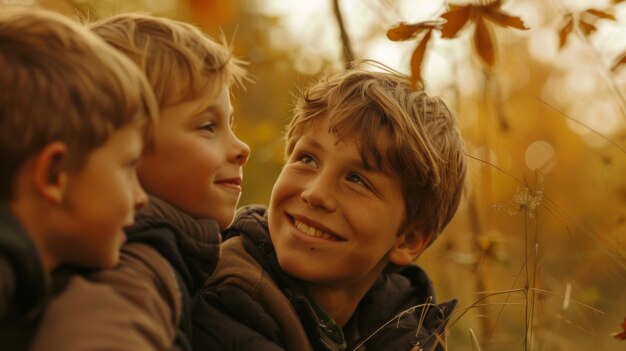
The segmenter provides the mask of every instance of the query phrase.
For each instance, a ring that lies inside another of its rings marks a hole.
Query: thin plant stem
[[[339,4],[339,0],[332,0],[333,10],[339,28],[343,51],[344,63],[346,68],[350,68],[351,63],[355,58],[350,39],[346,29],[342,13],[341,12]]]

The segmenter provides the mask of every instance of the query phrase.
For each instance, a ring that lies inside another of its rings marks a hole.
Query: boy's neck
[[[364,294],[359,294],[341,289],[336,290],[328,289],[309,288],[308,291],[310,295],[337,324],[341,327],[345,326],[345,325],[351,317]]]
[[[349,285],[335,286],[331,285],[307,284],[306,287],[307,292],[317,303],[335,322],[339,326],[343,328],[351,318],[361,300],[374,283],[376,276],[369,283],[358,286]]]
[[[347,283],[341,284],[324,284],[305,282],[305,288],[307,292],[327,314],[334,320],[336,324],[343,328],[347,323],[355,312],[358,305],[362,299],[382,273],[390,261],[385,257],[365,276]]]

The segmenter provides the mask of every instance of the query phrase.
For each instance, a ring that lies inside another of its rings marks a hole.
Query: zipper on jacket
[[[320,343],[324,346],[326,350],[331,351],[340,351],[334,347],[323,337],[320,338]]]

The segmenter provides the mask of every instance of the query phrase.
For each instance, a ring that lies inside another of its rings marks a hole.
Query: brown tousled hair
[[[413,90],[408,77],[372,61],[354,63],[354,68],[341,71],[329,71],[310,87],[297,102],[286,133],[286,154],[290,156],[296,142],[303,133],[319,121],[327,119],[331,132],[341,140],[354,140],[361,153],[362,159],[373,163],[365,166],[383,170],[390,170],[401,178],[407,217],[399,232],[411,230],[425,234],[433,234],[433,240],[447,225],[458,208],[467,168],[463,142],[453,114],[441,99],[428,96],[422,89]],[[367,63],[373,64],[384,71],[369,71],[360,67]]]
[[[104,144],[114,131],[130,123],[143,123],[146,142],[150,139],[158,111],[152,90],[144,76],[133,62],[118,52],[81,25],[62,15],[34,6],[3,6],[0,13],[0,200],[10,200],[13,194],[14,179],[25,162],[51,142],[58,141],[64,142],[68,148],[68,167],[81,168],[92,151]]]
[[[89,28],[108,43],[128,56],[143,70],[153,89],[161,110],[176,104],[197,98],[208,89],[216,97],[222,87],[234,84],[241,85],[246,78],[245,62],[233,56],[225,43],[218,43],[195,26],[184,22],[166,18],[140,14],[127,13],[114,16],[89,24]]]

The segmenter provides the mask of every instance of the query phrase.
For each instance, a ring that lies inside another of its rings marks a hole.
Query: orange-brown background
[[[444,97],[457,112],[470,156],[471,187],[451,225],[418,261],[430,272],[441,300],[459,298],[459,309],[450,326],[449,343],[450,350],[606,350],[624,350],[626,342],[614,338],[626,316],[626,67],[611,69],[626,49],[626,4],[621,1],[515,0],[503,2],[502,11],[521,18],[529,30],[509,28],[486,21],[492,34],[495,62],[491,67],[485,65],[473,40],[473,22],[453,39],[444,39],[434,30],[420,69],[430,93]],[[235,92],[236,132],[251,146],[252,154],[244,174],[244,194],[240,204],[266,203],[282,162],[282,129],[290,114],[294,94],[323,67],[342,64],[342,42],[331,0],[295,0],[287,1],[239,0],[42,0],[38,2],[74,17],[96,18],[128,11],[140,11],[191,21],[216,38],[223,31],[237,55],[250,62],[249,69],[257,82]],[[418,36],[405,42],[391,42],[384,34],[399,21],[417,22],[435,19],[448,9],[443,1],[428,0],[396,1],[384,0],[338,1],[352,50],[357,58],[375,58],[410,74],[410,56],[423,37]],[[613,19],[594,16],[588,8],[612,15]],[[564,29],[572,17],[571,32]],[[4,4],[12,2],[36,2],[0,0]]]

